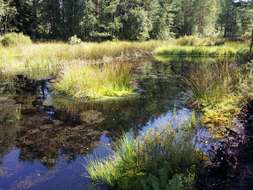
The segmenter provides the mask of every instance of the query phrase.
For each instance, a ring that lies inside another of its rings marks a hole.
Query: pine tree
[[[194,27],[194,33],[201,36],[213,35],[215,33],[216,29],[216,23],[218,19],[219,9],[220,11],[220,5],[219,0],[195,0],[194,11],[194,16],[193,14],[194,19],[194,23],[193,21]]]
[[[152,3],[151,14],[152,25],[151,38],[160,39],[168,39],[173,37],[175,35],[174,34],[171,29],[173,24],[174,15],[172,11],[173,9],[173,5],[171,0],[164,0],[160,1],[155,1]]]
[[[14,24],[14,20],[16,13],[16,8],[10,5],[11,1],[8,2],[3,0],[0,0],[0,34],[3,33],[9,32],[15,30],[15,26],[12,24]]]
[[[54,39],[63,39],[64,37],[63,33],[66,26],[64,28],[63,20],[63,16],[62,18],[63,13],[62,8],[62,1],[60,0],[45,0],[43,1],[42,2],[42,24],[44,32],[44,34],[47,38]]]
[[[221,13],[220,13],[218,22],[221,27],[221,29],[224,33],[224,37],[232,37],[236,36],[236,35],[238,31],[237,19],[238,15],[237,9],[233,0],[221,0]]]
[[[173,29],[176,34],[176,36],[191,35],[193,34],[194,24],[194,10],[195,0],[173,0],[174,7],[175,13],[175,17],[173,27]]]

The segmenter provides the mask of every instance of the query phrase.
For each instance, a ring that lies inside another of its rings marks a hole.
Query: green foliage
[[[200,38],[196,36],[183,36],[176,40],[176,45],[185,46],[211,46],[220,45],[224,45],[224,40],[214,37],[210,37]]]
[[[89,65],[91,66],[76,66],[66,67],[63,72],[63,73],[58,82],[55,86],[58,91],[65,94],[72,96],[76,98],[86,98],[93,99],[111,97],[125,96],[129,95],[133,93],[133,88],[131,84],[131,66],[126,64],[116,63],[112,64],[106,64],[101,67],[95,66]]]
[[[7,33],[9,34],[5,34],[1,39],[1,41],[0,41],[3,46],[14,46],[18,45],[31,44],[32,42],[30,38],[31,37],[26,36],[21,33]]]
[[[241,70],[240,73],[241,73],[239,81],[238,89],[244,100],[246,99],[246,100],[250,99],[251,101],[253,98],[253,61],[250,62],[246,64],[241,66]]]
[[[233,1],[231,0],[222,0],[221,3],[221,13],[219,16],[219,22],[222,27],[223,27],[224,33],[224,37],[232,37],[236,35],[238,30],[237,19],[237,10],[235,6]]]
[[[235,58],[238,50],[235,48],[227,46],[212,46],[208,47],[200,46],[192,47],[194,46],[170,46],[166,47],[167,46],[163,47],[157,48],[155,52],[156,56],[167,57],[171,56],[188,57],[212,57],[216,58],[220,57],[229,58]]]
[[[252,19],[253,15],[252,8],[252,1],[214,0],[147,0],[148,1],[132,0],[128,1],[122,0],[70,0],[66,1],[58,0],[49,1],[27,0],[10,0],[8,1],[0,0],[0,33],[4,33],[12,31],[22,32],[36,39],[45,38],[66,40],[75,34],[83,40],[94,40],[99,41],[117,39],[137,40],[156,39],[168,39],[174,36],[178,37],[186,35],[206,36],[215,35],[223,35],[226,37],[247,36],[252,27]]]
[[[176,133],[169,124],[165,126],[159,126],[158,128],[149,130],[141,136],[136,139],[126,136],[120,141],[113,155],[105,160],[91,161],[87,168],[90,175],[93,180],[107,183],[115,188],[128,190],[133,189],[139,190],[146,189],[155,189],[160,190],[164,189],[173,190],[177,190],[181,189],[190,190],[194,190],[195,172],[195,167],[198,163],[198,157],[190,140],[190,136],[188,132],[184,132]],[[181,138],[177,138],[178,134]]]
[[[13,21],[16,14],[16,9],[15,7],[11,7],[10,4],[11,1],[8,1],[0,0],[0,34],[3,33],[9,32],[15,29],[15,26],[13,26]]]
[[[123,61],[130,58],[135,58],[148,55],[156,48],[168,42],[165,41],[158,41],[136,42],[112,41],[114,42],[92,43],[83,43],[75,45],[71,45],[66,43],[36,43],[29,45],[12,46],[7,48],[0,46],[0,66],[1,74],[6,75],[2,78],[11,78],[17,74],[23,74],[29,76],[30,78],[37,79],[53,76],[57,76],[67,65],[76,65],[93,63],[105,63],[117,61],[119,59]]]
[[[150,33],[150,37],[152,38],[165,39],[169,39],[173,37],[174,37],[174,33],[172,31],[173,22],[174,20],[173,5],[171,1],[172,0],[164,0],[164,1],[157,2],[159,1],[154,1],[151,6],[152,12],[150,13],[151,17],[152,25],[152,29]]]
[[[148,17],[148,13],[144,10],[140,8],[134,8],[136,9],[132,9],[129,11],[129,15],[128,17],[125,21],[127,28],[126,34],[129,34],[128,39],[133,40],[145,40],[149,38],[149,33],[151,26],[151,25],[150,21]]]
[[[222,136],[224,131],[226,127],[233,127],[233,119],[240,111],[243,102],[248,99],[252,99],[252,68],[253,68],[251,63],[237,67],[234,64],[222,61],[217,63],[215,62],[211,64],[203,63],[197,67],[199,68],[188,72],[190,73],[183,77],[183,79],[188,86],[192,90],[193,94],[193,101],[189,102],[190,106],[197,106],[201,110],[203,114],[202,118],[202,122],[210,128],[212,133],[218,136]]]

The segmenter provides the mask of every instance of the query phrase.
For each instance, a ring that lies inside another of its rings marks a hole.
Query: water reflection
[[[184,108],[184,104],[189,95],[187,90],[182,82],[172,69],[173,64],[159,64],[149,61],[136,64],[134,72],[134,81],[138,86],[139,96],[126,99],[120,99],[103,102],[91,102],[87,103],[54,96],[49,90],[44,95],[46,99],[32,96],[17,96],[11,99],[13,105],[20,105],[21,120],[10,128],[0,128],[0,141],[4,148],[0,153],[0,189],[9,190],[16,189],[49,190],[53,189],[64,190],[75,190],[88,189],[91,184],[89,178],[85,172],[85,166],[88,159],[107,156],[112,151],[111,146],[122,134],[131,130],[136,133],[142,129],[144,131],[154,126],[168,122],[176,123],[185,121],[192,112],[188,109]],[[104,185],[97,187],[104,189]],[[9,140],[5,140],[7,135]]]

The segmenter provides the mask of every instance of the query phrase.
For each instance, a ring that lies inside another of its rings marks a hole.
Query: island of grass
[[[104,182],[114,189],[136,189],[134,190],[151,189],[155,188],[158,189],[178,189],[183,190],[194,189],[195,182],[196,182],[197,168],[200,162],[198,153],[194,148],[193,144],[191,141],[191,129],[195,124],[191,118],[180,126],[183,130],[177,131],[173,129],[171,124],[159,126],[144,133],[137,138],[131,137],[129,135],[125,135],[116,146],[112,155],[105,159],[101,160],[96,160],[90,161],[87,167],[87,170],[92,179],[97,182]]]
[[[62,94],[64,94],[75,98],[92,100],[97,99],[97,100],[121,97],[127,97],[135,95],[134,90],[132,79],[132,65],[125,63],[105,63],[107,64],[95,65],[87,65],[85,66],[81,65],[69,66],[64,69],[56,84],[55,85],[55,89]]]
[[[232,42],[224,42],[224,44],[220,45],[206,46],[208,45],[178,45],[176,44],[159,47],[155,50],[155,58],[158,60],[163,61],[167,61],[181,58],[182,59],[194,59],[213,58],[221,60],[230,59],[241,59],[248,55],[249,51],[249,45],[248,47],[246,43],[236,42],[238,43]]]

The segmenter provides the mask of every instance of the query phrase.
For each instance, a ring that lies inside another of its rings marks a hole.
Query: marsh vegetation
[[[231,190],[234,184],[231,180],[238,179],[241,190],[251,189],[252,160],[244,163],[247,153],[242,154],[241,147],[252,144],[251,113],[253,97],[253,64],[252,60],[253,34],[252,28],[253,22],[252,1],[214,0],[159,0],[145,1],[133,0],[129,1],[117,0],[108,1],[80,0],[31,1],[27,0],[0,0],[0,190],[38,190],[42,189],[77,190],[91,189],[148,190],[214,190],[218,189]],[[247,174],[250,180],[241,179]],[[246,150],[252,153],[250,145]]]

